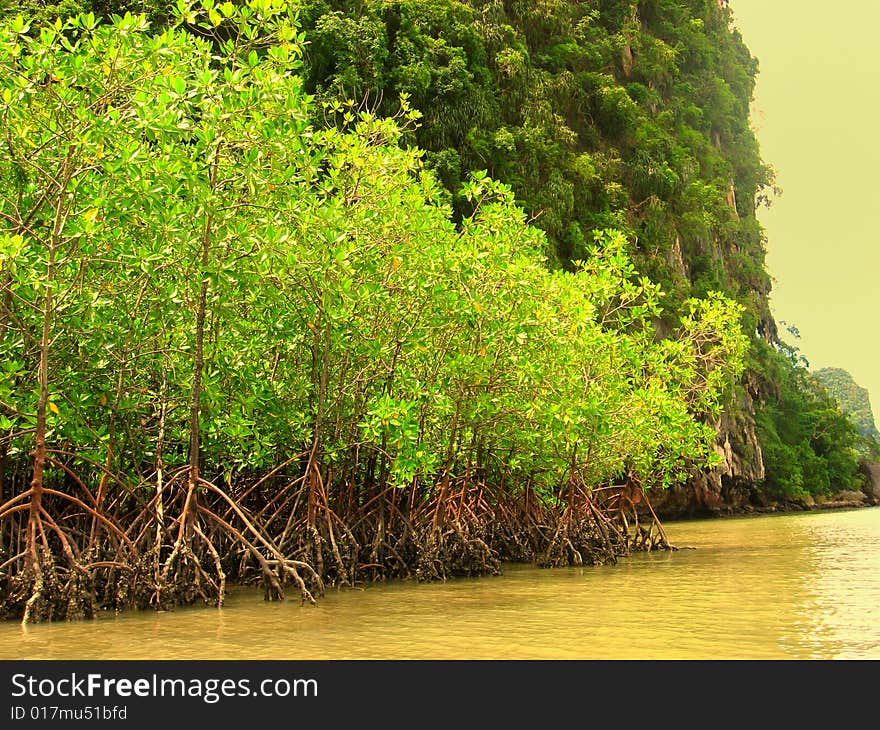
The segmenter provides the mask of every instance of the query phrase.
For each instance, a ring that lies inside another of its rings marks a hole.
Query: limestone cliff
[[[760,502],[759,487],[765,476],[764,462],[755,422],[755,399],[759,396],[756,383],[747,375],[745,379],[746,387],[741,391],[734,404],[727,408],[715,424],[718,435],[714,448],[722,462],[714,469],[699,472],[685,483],[651,495],[655,511],[665,519],[743,511]]]

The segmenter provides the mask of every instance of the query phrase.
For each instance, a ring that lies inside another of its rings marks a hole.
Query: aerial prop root
[[[177,534],[162,568],[160,590],[166,595],[180,595],[183,587],[193,578],[197,580],[203,599],[209,600],[201,586],[210,590],[212,603],[221,606],[225,597],[227,575],[224,567],[224,559],[238,548],[257,563],[265,586],[267,600],[282,600],[285,594],[284,585],[289,579],[298,587],[303,602],[315,603],[314,593],[306,584],[305,575],[323,594],[323,580],[309,563],[286,556],[239,503],[216,485],[205,479],[197,476],[190,480],[180,514],[170,523],[177,526]],[[205,560],[210,560],[214,576],[210,578]],[[198,499],[196,492],[203,492],[212,499]],[[194,596],[184,591],[182,598],[186,602]],[[215,511],[208,502],[219,503],[220,509]],[[224,536],[223,550],[217,548]]]
[[[3,607],[5,614],[19,616],[24,624],[59,618],[73,619],[83,616],[92,616],[99,609],[95,591],[98,571],[130,568],[133,544],[112,519],[74,495],[44,486],[32,486],[0,505],[0,521],[12,521],[11,529],[23,535],[24,548],[0,564],[1,579],[6,585]],[[101,542],[85,546],[78,539],[77,525],[90,517],[106,527],[105,538]],[[48,496],[55,501],[54,515],[43,500]],[[29,513],[26,519],[20,519],[23,512]],[[112,534],[113,540],[105,539]]]

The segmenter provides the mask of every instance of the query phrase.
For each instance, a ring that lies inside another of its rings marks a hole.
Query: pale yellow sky
[[[777,182],[783,190],[770,209],[758,212],[767,233],[768,268],[775,281],[770,301],[776,318],[798,327],[802,339],[796,340],[781,329],[784,339],[797,346],[813,367],[836,366],[848,370],[859,384],[869,390],[876,420],[880,422],[880,348],[876,321],[880,288],[880,146],[877,139],[880,114],[880,55],[872,38],[880,23],[880,3],[868,0],[821,3],[815,0],[731,0],[735,23],[760,67],[752,116],[764,160],[777,170]]]

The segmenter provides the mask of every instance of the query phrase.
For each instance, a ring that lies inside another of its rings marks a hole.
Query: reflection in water
[[[442,584],[393,583],[352,590],[330,590],[317,606],[302,606],[296,601],[264,603],[258,591],[238,589],[223,609],[190,608],[164,613],[126,613],[87,622],[21,627],[16,623],[0,624],[0,658],[307,659],[489,659],[512,658],[563,659],[711,659],[880,658],[880,507],[861,510],[672,523],[666,526],[673,543],[697,549],[638,555],[612,566],[544,570],[528,566],[506,566],[504,576],[457,580]]]

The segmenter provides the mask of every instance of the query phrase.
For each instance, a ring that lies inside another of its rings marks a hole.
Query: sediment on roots
[[[417,532],[415,539],[417,547],[416,565],[413,575],[420,581],[442,581],[452,577],[473,577],[483,575],[499,575],[501,571],[501,562],[498,552],[485,542],[486,532],[484,526],[456,523],[437,528],[431,526]]]
[[[222,605],[230,576],[238,583],[262,585],[267,600],[285,599],[287,589],[292,586],[304,602],[313,602],[324,590],[323,580],[310,563],[284,550],[275,540],[260,519],[219,486],[184,469],[165,484],[160,522],[157,495],[144,511],[140,536],[152,558],[154,568],[149,591],[141,590],[141,604],[148,591],[148,604],[157,607],[201,601],[213,605]]]
[[[420,581],[443,580],[452,577],[470,577],[484,575],[498,575],[501,571],[501,557],[497,549],[490,545],[491,537],[489,528],[496,516],[485,486],[482,482],[472,483],[467,477],[453,482],[447,476],[441,483],[431,499],[425,503],[415,516],[414,540],[416,545],[416,565],[414,576]]]
[[[131,543],[113,519],[101,512],[88,490],[79,482],[84,492],[82,497],[38,484],[23,491],[0,507],[0,615],[7,619],[17,618],[27,623],[92,617],[104,606],[121,607],[125,602],[119,595],[119,574],[127,575],[133,572]]]
[[[549,523],[547,506],[528,481],[521,493],[510,495],[504,490],[504,483],[502,479],[501,487],[493,493],[493,502],[495,518],[488,526],[491,544],[494,545],[505,562],[530,563],[535,562],[540,554],[544,551],[552,529]]]

